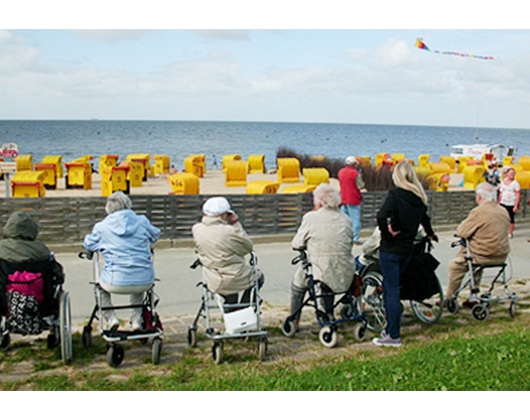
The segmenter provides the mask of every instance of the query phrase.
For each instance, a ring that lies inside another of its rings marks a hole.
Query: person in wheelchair
[[[364,242],[361,248],[361,254],[356,257],[355,260],[356,271],[359,273],[367,267],[375,262],[379,261],[379,251],[381,239],[381,232],[379,228],[380,227],[376,227],[373,232],[371,236]],[[416,236],[414,240],[414,244],[420,243],[423,239],[427,236],[424,229],[422,225],[420,225]]]
[[[257,281],[260,289],[264,282],[264,274],[256,267],[254,271],[247,257],[253,250],[253,243],[239,221],[239,217],[232,209],[227,199],[223,197],[212,197],[205,202],[202,208],[203,217],[200,222],[193,225],[192,232],[195,249],[203,268],[204,277],[209,290],[223,297],[226,306],[225,311],[230,311],[229,305],[249,303],[251,299],[251,292]],[[239,299],[239,292],[243,292],[241,299]]]
[[[469,246],[474,264],[493,264],[504,263],[510,251],[509,237],[510,219],[507,211],[496,202],[496,189],[490,184],[486,182],[477,185],[475,199],[477,206],[471,210],[467,218],[461,222],[456,231],[458,236],[469,241]],[[449,262],[449,276],[445,302],[453,296],[459,288],[464,277],[468,270],[468,265],[465,258],[466,254],[465,248],[461,247],[456,257]],[[464,303],[466,307],[473,307],[479,300],[472,293]],[[481,278],[481,272],[477,272],[475,284],[478,288]]]
[[[5,285],[7,293],[3,307],[10,307],[8,321],[13,330],[22,334],[39,334],[42,330],[44,325],[40,317],[43,304],[49,306],[51,302],[44,302],[46,293],[43,283],[33,282],[30,276],[43,276],[42,272],[38,271],[41,263],[53,260],[53,255],[46,245],[36,239],[38,235],[38,225],[28,212],[16,211],[10,215],[2,231],[3,238],[0,242],[0,260],[8,264],[24,264],[24,272],[17,271],[8,278],[22,286],[22,283],[27,281],[28,287],[24,290],[29,292],[23,296],[18,292],[16,286],[11,292],[9,286]],[[11,279],[16,274],[19,278]],[[31,282],[35,287],[29,286]],[[50,311],[44,310],[45,314]],[[4,292],[1,297],[4,299]]]
[[[152,256],[151,245],[157,241],[160,235],[160,230],[151,224],[147,217],[135,213],[132,209],[132,201],[124,192],[118,191],[109,196],[105,208],[107,215],[104,220],[95,224],[92,233],[85,236],[83,247],[92,252],[102,252],[104,263],[101,273],[101,307],[112,307],[111,293],[129,294],[131,306],[142,305],[145,291],[151,287],[155,277]],[[139,306],[132,309],[130,323],[133,330],[137,331],[142,329],[142,308]],[[104,310],[108,329],[115,331],[119,328],[119,320],[114,310]]]
[[[314,209],[303,216],[302,221],[291,243],[292,248],[296,250],[307,250],[312,266],[314,279],[321,282],[335,293],[343,293],[349,289],[353,281],[355,261],[352,253],[353,241],[353,233],[351,219],[339,210],[341,199],[338,192],[328,184],[320,184],[313,192],[313,199]],[[304,297],[310,286],[306,277],[302,266],[300,265],[295,273],[291,288],[291,314],[298,314],[293,323],[297,329],[301,313],[300,309],[304,301]],[[323,301],[325,312],[331,316],[333,312],[333,296],[327,296]]]

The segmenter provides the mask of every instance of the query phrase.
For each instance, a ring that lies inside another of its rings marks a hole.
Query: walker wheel
[[[326,326],[322,328],[321,329],[319,333],[319,339],[320,341],[325,347],[332,348],[337,344],[338,340],[338,336],[337,331],[333,330],[330,326]]]
[[[289,319],[289,317],[284,320],[284,321],[282,325],[282,333],[287,337],[292,337],[296,334],[296,329],[294,321]]]
[[[188,327],[187,337],[188,345],[193,348],[197,346],[197,331],[195,327],[189,326],[191,327]]]
[[[2,338],[0,344],[0,350],[5,350],[9,347],[10,343],[10,334],[8,333],[4,334],[3,333]]]
[[[472,310],[472,314],[475,319],[481,321],[487,320],[489,316],[489,312],[486,306],[482,305],[476,305]]]
[[[517,305],[515,301],[511,301],[509,308],[509,311],[510,317],[514,318],[516,316],[517,312]]]
[[[153,339],[152,346],[152,362],[155,366],[156,365],[160,364],[162,347],[162,340],[158,337],[157,337]]]
[[[360,343],[360,342],[364,341],[366,334],[367,329],[365,325],[361,322],[359,322],[354,325],[353,330],[354,337],[355,341]]]
[[[123,348],[119,345],[110,345],[107,351],[107,361],[110,366],[115,368],[119,366],[122,362],[124,358],[124,352]]]
[[[267,355],[268,345],[267,338],[263,338],[259,340],[258,345],[258,360],[263,361],[265,361]]]
[[[212,354],[213,360],[215,364],[221,364],[223,361],[223,347],[222,342],[214,342],[213,346],[212,347]]]
[[[92,333],[91,335],[92,330],[91,326],[84,326],[82,334],[82,342],[83,346],[87,349],[91,347],[92,345]]]
[[[457,313],[459,309],[459,305],[456,299],[457,298],[452,297],[448,299],[446,303],[448,312],[452,314],[456,314]],[[441,301],[440,304],[443,304]]]
[[[52,349],[58,346],[59,345],[59,341],[57,336],[56,334],[52,332],[47,337],[47,347],[48,349]]]

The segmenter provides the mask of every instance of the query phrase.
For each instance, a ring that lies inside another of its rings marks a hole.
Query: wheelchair
[[[0,350],[7,350],[11,342],[10,333],[25,335],[38,335],[48,329],[47,344],[48,349],[60,346],[61,359],[66,366],[71,363],[73,355],[70,298],[69,293],[63,290],[64,274],[62,267],[51,254],[49,259],[40,261],[32,261],[16,263],[0,260],[0,333],[1,337]]]
[[[366,319],[364,313],[358,311],[358,307],[354,293],[355,281],[352,282],[352,286],[346,292],[336,293],[321,281],[314,279],[311,263],[305,250],[298,250],[300,254],[291,261],[292,265],[302,264],[305,276],[309,284],[308,296],[299,307],[282,322],[282,333],[288,337],[293,337],[297,332],[294,320],[298,318],[303,308],[307,306],[314,308],[316,319],[321,328],[319,332],[319,340],[322,345],[329,348],[335,347],[338,342],[338,328],[340,324],[353,322],[353,334],[355,341],[360,342],[364,340],[366,332]],[[340,316],[337,320],[335,313],[340,304],[340,308],[338,311]],[[329,307],[324,309],[324,305]]]
[[[443,314],[443,289],[434,271],[438,264],[430,254],[433,246],[431,241],[426,237],[413,246],[413,255],[407,267],[400,280],[401,286],[401,296],[403,312],[405,308],[403,301],[407,302],[414,317],[419,321],[425,324],[430,325],[437,323]],[[369,257],[369,263],[362,268],[358,273],[362,280],[361,298],[357,300],[360,307],[358,311],[364,312],[367,322],[367,327],[370,331],[378,333],[384,330],[386,326],[386,317],[383,299],[383,274],[377,258]]]
[[[451,247],[462,246],[466,249],[466,254],[465,258],[468,266],[468,270],[463,280],[461,285],[453,295],[448,297],[446,301],[447,311],[455,315],[459,309],[458,296],[461,291],[468,287],[472,295],[476,297],[476,303],[472,308],[472,315],[476,320],[483,321],[489,319],[490,307],[493,303],[505,302],[509,302],[509,313],[512,318],[515,317],[518,297],[516,293],[509,290],[508,283],[512,276],[507,275],[508,264],[506,262],[495,264],[474,264],[469,247],[469,241],[464,238],[460,238],[451,244]],[[477,276],[481,276],[486,272],[491,272],[493,279],[489,287],[486,291],[479,295],[480,289],[476,281]],[[494,295],[496,286],[502,287],[502,295]]]
[[[151,341],[151,359],[153,364],[158,365],[161,359],[163,327],[159,317],[155,309],[158,303],[158,297],[154,291],[154,282],[151,286],[144,294],[144,302],[140,305],[114,305],[111,307],[103,307],[101,301],[101,295],[102,289],[100,285],[100,254],[88,251],[79,253],[80,258],[89,260],[93,260],[93,276],[94,280],[89,284],[93,285],[95,298],[95,305],[87,323],[83,328],[82,335],[82,343],[84,347],[88,349],[92,346],[92,324],[95,320],[99,320],[99,333],[107,345],[106,361],[112,367],[117,367],[122,363],[125,354],[124,349],[119,343],[124,341],[133,340],[138,340],[142,343],[145,344]],[[123,310],[137,308],[142,307],[143,321],[143,327],[141,331],[124,330],[113,330],[105,329],[103,325],[103,312],[106,310]]]
[[[221,364],[224,360],[224,344],[225,340],[242,339],[257,339],[258,345],[257,352],[258,360],[264,361],[267,355],[268,347],[267,331],[263,329],[261,318],[261,309],[260,286],[257,280],[250,290],[250,298],[248,302],[232,303],[225,303],[223,297],[209,290],[204,279],[195,285],[202,288],[201,304],[192,324],[188,327],[187,338],[189,347],[196,347],[198,340],[197,334],[199,321],[204,318],[205,326],[205,331],[207,338],[213,341],[212,348],[212,356],[214,364]],[[253,251],[250,255],[250,262],[254,276],[257,269],[257,256]],[[219,325],[215,323],[214,315],[216,311],[221,313],[223,318],[223,328],[219,329]],[[201,261],[197,258],[189,268],[193,269],[202,266]]]

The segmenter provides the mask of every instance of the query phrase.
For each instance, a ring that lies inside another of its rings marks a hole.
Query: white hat
[[[202,210],[203,214],[207,216],[213,216],[211,217],[219,216],[225,213],[233,213],[230,204],[226,198],[222,197],[214,197],[207,200],[204,204]]]
[[[358,163],[358,161],[356,157],[354,156],[348,156],[345,160],[346,165],[353,165]]]

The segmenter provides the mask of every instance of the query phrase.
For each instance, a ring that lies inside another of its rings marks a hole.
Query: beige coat
[[[195,247],[203,267],[203,273],[209,290],[222,295],[227,295],[240,292],[252,286],[255,280],[252,276],[252,271],[249,261],[249,255],[253,249],[253,244],[240,223],[230,224],[219,217],[204,216],[201,222],[194,225],[192,231]]]
[[[314,278],[323,282],[335,292],[340,293],[346,291],[350,286],[353,279],[355,262],[352,254],[353,234],[351,220],[338,209],[323,208],[310,212],[303,216],[302,222],[292,242],[293,249],[306,249],[312,264]],[[308,285],[304,278],[304,273],[301,265],[295,274],[294,284],[301,288],[307,288]]]
[[[479,263],[494,262],[498,261],[503,262],[506,258],[510,251],[509,237],[508,236],[510,221],[508,213],[505,209],[494,202],[488,201],[472,209],[467,218],[461,222],[456,231],[460,237],[468,239],[470,249],[474,262]],[[460,253],[462,254],[466,251],[461,249]]]

